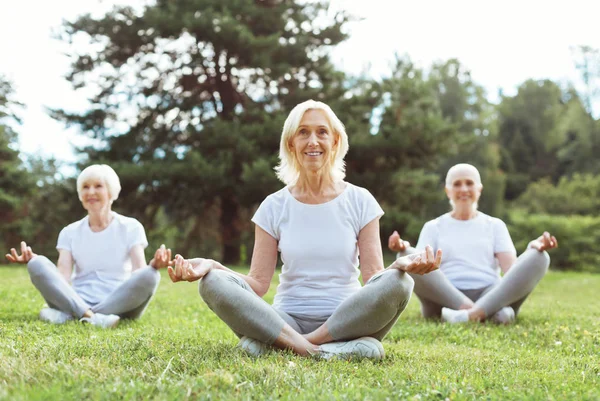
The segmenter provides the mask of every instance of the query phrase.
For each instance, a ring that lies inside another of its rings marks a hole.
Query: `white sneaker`
[[[454,310],[449,308],[443,307],[441,313],[441,320],[452,324],[459,323],[465,323],[469,321],[468,311],[464,309],[458,310]]]
[[[354,357],[376,359],[383,359],[385,355],[385,351],[381,342],[374,338],[370,337],[362,337],[355,340],[338,342],[333,342],[320,345],[320,352],[318,356],[324,359],[328,359],[337,358],[341,359]]]
[[[39,314],[39,318],[43,321],[48,322],[54,324],[63,324],[68,321],[75,318],[71,315],[62,311],[48,307],[41,309]]]
[[[513,323],[515,320],[516,316],[513,308],[509,306],[505,307],[504,307],[497,312],[491,317],[491,321],[495,323],[501,324],[505,324],[507,325]]]
[[[115,328],[119,323],[120,317],[112,314],[106,315],[100,313],[96,313],[90,317],[84,317],[80,319],[80,322],[86,322],[98,327],[105,328]]]
[[[243,350],[251,356],[258,357],[268,352],[270,348],[268,345],[257,340],[246,336],[243,336],[240,340],[237,346]]]

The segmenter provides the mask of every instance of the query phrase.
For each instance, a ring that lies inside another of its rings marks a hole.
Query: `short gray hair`
[[[118,198],[121,188],[119,177],[111,167],[105,164],[95,164],[87,167],[80,173],[77,179],[77,192],[81,201],[81,194],[84,184],[91,179],[100,179],[105,183],[110,197],[111,203]]]

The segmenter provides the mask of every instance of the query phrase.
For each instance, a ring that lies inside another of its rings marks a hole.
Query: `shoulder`
[[[88,225],[88,216],[85,216],[85,217],[81,219],[66,226],[61,230],[60,235],[70,235],[76,232],[86,225],[87,223]]]
[[[425,223],[423,227],[423,229],[435,229],[441,225],[450,221],[449,218],[449,213],[446,213]]]
[[[113,212],[114,214],[115,222],[119,226],[123,228],[127,231],[130,231],[140,229],[144,230],[144,228],[142,224],[136,219],[132,217],[129,217],[121,215],[115,212]]]
[[[260,206],[260,208],[279,209],[285,204],[288,197],[289,191],[286,186],[278,191],[267,196],[263,201]]]
[[[365,188],[357,186],[346,181],[347,186],[344,191],[347,198],[354,203],[363,204],[361,203],[372,201],[376,201],[374,197],[370,192],[370,191]]]
[[[491,216],[488,215],[482,212],[478,212],[481,214],[482,221],[493,226],[495,228],[505,228],[506,226],[505,222],[498,218]]]

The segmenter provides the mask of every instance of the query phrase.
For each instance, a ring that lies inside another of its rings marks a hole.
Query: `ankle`
[[[469,321],[473,321],[478,322],[484,320],[485,320],[486,316],[485,312],[481,308],[474,306],[469,309],[468,310]]]

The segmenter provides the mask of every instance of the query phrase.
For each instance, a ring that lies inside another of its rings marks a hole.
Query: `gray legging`
[[[471,300],[485,312],[486,316],[491,316],[505,306],[511,306],[517,315],[522,304],[548,270],[550,259],[547,252],[540,252],[534,249],[528,249],[518,258],[508,272],[497,283],[485,288],[470,290],[459,290],[451,284],[440,269],[422,276],[411,275],[415,282],[414,290],[420,301],[422,313],[425,318],[435,318],[440,317],[442,307],[447,307],[453,309],[459,309]],[[420,252],[412,247],[398,256]]]
[[[381,340],[390,330],[405,308],[410,298],[414,284],[412,279],[405,273],[395,269],[391,269],[379,273],[371,278],[363,287],[340,304],[330,317],[293,316],[275,309],[255,293],[249,285],[239,276],[223,270],[212,270],[199,282],[199,292],[205,302],[234,332],[238,337],[247,336],[267,344],[273,344],[281,332],[286,323],[302,335],[313,331],[326,322],[330,335],[336,340],[355,339],[364,336],[370,336]]]
[[[157,270],[149,266],[138,270],[132,274],[130,278],[117,287],[107,298],[95,305],[90,305],[83,300],[67,282],[52,262],[44,256],[37,256],[30,260],[27,266],[31,281],[41,294],[47,303],[49,307],[60,310],[80,319],[86,311],[90,310],[95,313],[110,314],[116,314],[123,318],[137,319],[142,316],[160,281],[160,275]]]

